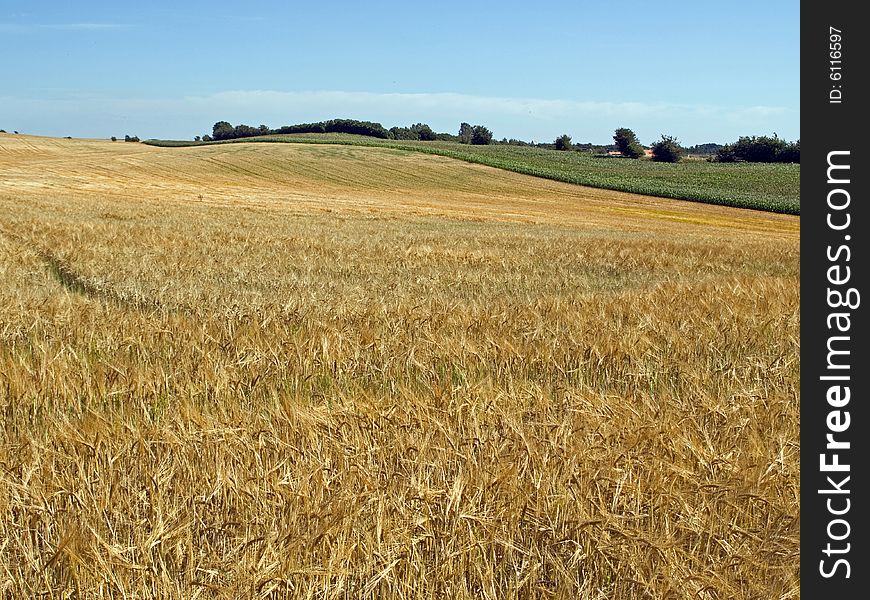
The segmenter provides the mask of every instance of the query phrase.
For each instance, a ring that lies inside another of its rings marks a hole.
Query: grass
[[[796,217],[588,189],[411,152],[342,146],[237,144],[168,150],[141,145],[17,137],[0,137],[0,407],[0,594],[6,597],[429,598],[792,598],[799,594],[799,221]]]
[[[267,136],[213,143],[265,142],[352,144],[393,148],[440,155],[520,173],[569,183],[640,194],[740,207],[790,214],[800,214],[800,165],[748,163],[729,164],[692,160],[676,164],[657,163],[649,160],[631,160],[598,156],[579,152],[560,152],[548,149],[503,145],[473,146],[450,142],[422,142],[382,140],[370,137],[344,134],[297,134],[282,136]],[[147,144],[169,147],[187,146],[207,143],[151,140]]]

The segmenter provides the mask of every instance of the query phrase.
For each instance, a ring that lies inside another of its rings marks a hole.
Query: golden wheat
[[[799,218],[590,190],[444,159],[383,149],[251,144],[165,150],[131,144],[0,135],[0,406],[0,593],[6,597],[153,598],[793,598],[799,596]]]

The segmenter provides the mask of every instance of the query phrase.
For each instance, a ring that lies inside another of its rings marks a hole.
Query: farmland
[[[434,154],[548,179],[612,190],[792,214],[800,214],[800,164],[745,163],[726,164],[695,160],[674,164],[657,163],[647,160],[631,160],[595,156],[588,153],[555,151],[541,148],[506,145],[471,145],[440,141],[424,142],[384,140],[367,136],[343,134],[296,134],[292,135],[274,135],[211,143],[274,142],[361,145],[392,148]],[[198,144],[194,142],[151,140],[146,143],[169,147],[186,146]]]
[[[177,147],[0,135],[0,452],[0,594],[5,597],[264,598],[791,598],[799,594],[799,217],[587,188],[400,148],[318,144],[223,144]]]

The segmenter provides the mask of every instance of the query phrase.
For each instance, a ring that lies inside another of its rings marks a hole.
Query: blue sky
[[[461,121],[487,125],[497,138],[549,141],[566,132],[577,142],[608,143],[616,127],[631,127],[647,145],[666,132],[686,144],[733,141],[740,135],[776,134],[789,140],[799,139],[799,1],[696,2],[607,0],[540,3],[440,0],[436,2],[239,1],[53,2],[0,0],[0,128],[41,135],[88,137],[124,136],[187,138],[210,131],[214,121],[276,126],[334,118],[377,120],[387,127],[423,121],[438,131],[456,132]]]

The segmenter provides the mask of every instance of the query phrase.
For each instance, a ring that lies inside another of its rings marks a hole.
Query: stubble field
[[[237,144],[168,149],[132,144],[0,135],[0,594],[6,597],[146,598],[795,598],[799,596],[799,218],[584,188],[396,149],[286,144]]]

